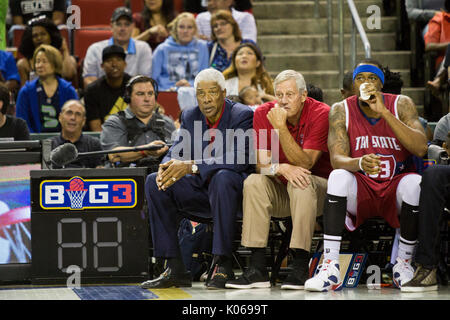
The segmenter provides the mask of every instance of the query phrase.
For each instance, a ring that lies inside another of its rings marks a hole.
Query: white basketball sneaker
[[[342,283],[340,277],[339,262],[336,260],[325,260],[318,268],[314,276],[305,282],[305,290],[310,291],[322,292],[326,292],[330,290],[335,291],[342,289]]]
[[[415,271],[412,265],[411,264],[411,260],[409,259],[407,260],[397,257],[396,261],[397,261],[392,270],[393,276],[393,281],[395,285],[397,288],[401,288],[402,284],[406,284],[408,282],[412,279],[413,279]]]

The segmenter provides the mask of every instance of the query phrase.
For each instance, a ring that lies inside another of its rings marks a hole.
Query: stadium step
[[[268,71],[277,73],[286,69],[293,69],[300,72],[313,71],[339,71],[339,58],[338,53],[318,52],[316,53],[293,53],[271,54],[265,54],[265,66]],[[381,51],[372,53],[372,58],[379,61],[385,66],[387,66],[392,69],[409,69],[410,65],[409,61],[410,57],[410,51]],[[345,70],[350,70],[350,53],[345,52],[344,65]],[[364,53],[359,50],[357,57],[357,61],[364,58]]]
[[[342,85],[339,73],[339,37],[338,0],[332,0],[333,27],[333,44],[332,51],[328,53],[328,34],[327,1],[321,0],[317,9],[313,0],[286,0],[282,1],[264,0],[258,0],[253,3],[253,13],[257,22],[258,30],[258,43],[265,56],[265,67],[273,77],[284,69],[295,69],[304,75],[307,82],[323,89],[325,103],[332,104],[341,100],[340,89]],[[411,52],[406,50],[396,50],[397,17],[386,15],[383,5],[383,0],[354,0],[357,9],[371,45],[371,57],[395,72],[400,72],[403,83],[402,93],[411,97],[416,104],[419,114],[423,114],[424,94],[424,88],[411,88],[410,71],[410,58]],[[344,2],[344,67],[345,71],[351,70],[350,40],[351,26],[351,17],[346,0]],[[369,29],[367,21],[374,13],[367,8],[374,5],[380,9],[381,17],[381,29]],[[357,61],[364,59],[364,52],[362,43],[357,33]]]
[[[299,24],[299,19],[284,18],[282,19],[258,19],[256,22],[259,36],[270,35],[278,35],[283,34],[283,35],[306,34],[328,34],[328,18],[309,18],[301,19],[301,28]],[[382,32],[386,33],[396,32],[397,28],[397,21],[396,17],[389,17],[381,16],[381,29],[368,29],[365,31],[369,34]],[[344,30],[347,34],[351,32],[351,18],[345,18]],[[332,30],[335,35],[339,32],[339,23],[338,19],[333,19]],[[368,18],[361,18],[362,25],[367,26]]]
[[[286,53],[295,52],[299,53],[306,52],[327,52],[328,48],[328,38],[327,34],[309,35],[270,35],[258,36],[258,45],[267,53]],[[372,51],[394,51],[396,44],[396,37],[395,33],[374,33],[370,34],[367,34],[371,47]],[[333,52],[337,52],[339,49],[339,35],[333,35]],[[350,47],[351,34],[344,34],[344,42],[346,49]],[[364,48],[359,36],[357,35],[357,51],[363,51]]]
[[[283,1],[255,1],[253,5],[253,13],[258,19],[294,18],[310,18],[314,17],[316,10],[315,5],[315,1],[301,0],[287,0]],[[367,8],[374,5],[380,8],[383,15],[383,0],[363,0],[359,1],[355,1],[355,5],[361,18],[372,15],[367,12]],[[319,6],[318,11],[319,17],[327,17],[327,1],[319,1]],[[332,1],[332,11],[334,16],[338,16],[338,1]],[[344,16],[350,17],[350,12],[346,3],[344,0]]]

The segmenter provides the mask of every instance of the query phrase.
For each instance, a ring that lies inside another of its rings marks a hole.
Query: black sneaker
[[[228,281],[225,285],[226,288],[242,289],[259,288],[270,288],[271,286],[269,276],[267,271],[262,271],[253,267],[249,267],[238,279]]]
[[[209,282],[205,284],[208,290],[209,289],[225,289],[225,285],[227,282],[235,279],[234,273],[231,270],[231,273],[227,272],[224,267],[218,267],[214,274],[213,274],[212,278]]]
[[[401,286],[401,292],[419,292],[434,291],[438,290],[437,280],[436,276],[437,268],[429,269],[424,267],[420,265],[418,265],[413,278],[405,284]]]
[[[172,274],[171,269],[167,268],[157,279],[149,280],[144,282],[140,285],[142,289],[156,289],[176,287],[191,287],[192,285],[191,274],[188,272],[181,274]]]
[[[281,289],[294,290],[303,290],[304,288],[305,281],[308,280],[309,276],[309,270],[308,270],[304,268],[299,268],[301,269],[293,269],[288,275],[281,285]]]

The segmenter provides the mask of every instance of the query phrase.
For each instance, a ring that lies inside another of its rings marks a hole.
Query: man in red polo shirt
[[[308,277],[309,252],[317,214],[321,214],[327,186],[327,179],[331,169],[327,145],[329,106],[307,96],[306,84],[302,75],[294,70],[287,70],[279,73],[274,82],[276,101],[266,103],[256,109],[253,124],[256,136],[257,174],[250,175],[244,182],[242,244],[252,250],[250,266],[240,278],[226,282],[226,288],[252,288],[271,287],[265,261],[265,248],[267,244],[271,217],[292,217],[293,224],[290,248],[294,250],[295,254],[291,272],[282,285],[280,289],[302,289]]]

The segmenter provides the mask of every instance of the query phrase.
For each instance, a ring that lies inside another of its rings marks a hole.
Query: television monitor
[[[31,214],[30,205],[30,170],[37,170],[41,169],[41,163],[36,164],[0,165],[0,264],[25,263],[31,263],[31,225],[30,218]]]

